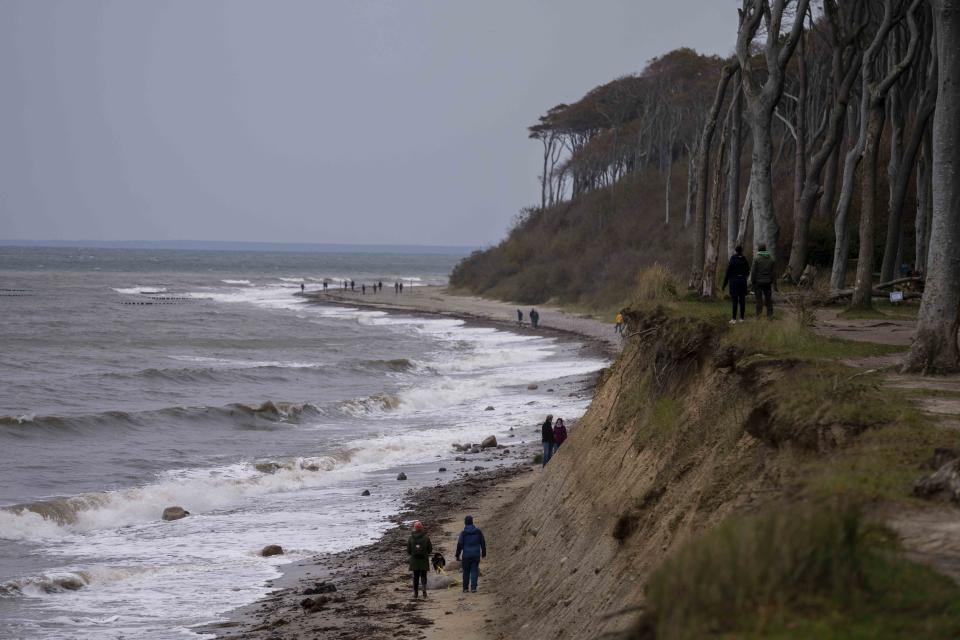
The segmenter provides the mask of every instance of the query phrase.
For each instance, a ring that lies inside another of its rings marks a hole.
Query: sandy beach
[[[557,307],[548,305],[535,305],[540,317],[538,329],[533,329],[529,322],[530,305],[498,301],[449,291],[447,287],[437,286],[406,287],[401,295],[394,293],[392,286],[385,286],[384,291],[361,293],[359,286],[356,291],[331,288],[327,291],[307,291],[303,295],[318,302],[330,304],[346,304],[359,307],[440,315],[491,322],[521,333],[532,332],[542,335],[560,334],[573,335],[599,345],[607,354],[614,355],[621,350],[621,342],[614,332],[613,324],[601,322],[594,318],[575,314]],[[517,324],[517,308],[524,312],[524,321],[522,325]]]
[[[529,433],[521,433],[527,444],[511,447],[507,457],[492,450],[477,457],[479,463],[501,462],[499,469],[462,474],[449,482],[411,492],[402,512],[392,519],[395,525],[374,543],[340,553],[312,558],[286,566],[282,577],[268,584],[274,589],[266,598],[233,612],[227,621],[201,630],[224,638],[261,639],[339,638],[348,639],[406,638],[431,639],[454,638],[509,638],[511,633],[497,624],[498,595],[502,578],[498,572],[498,560],[511,552],[513,543],[498,536],[498,515],[513,502],[522,498],[542,472],[531,460],[539,448],[539,426],[531,424]],[[517,305],[450,293],[443,287],[426,286],[407,289],[401,296],[389,290],[378,294],[342,291],[308,292],[304,295],[321,303],[348,305],[398,312],[446,315],[489,324],[514,331],[550,334],[587,341],[587,348],[613,355],[621,349],[611,325],[552,307],[538,307],[542,325],[536,329],[515,323]],[[468,513],[485,533],[489,555],[481,564],[480,588],[476,594],[462,594],[456,566],[446,575],[453,580],[448,587],[431,591],[428,599],[412,599],[411,577],[404,550],[411,520],[421,519],[437,549],[452,563],[457,536]]]

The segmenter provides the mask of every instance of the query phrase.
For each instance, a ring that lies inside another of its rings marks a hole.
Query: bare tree
[[[960,0],[931,0],[934,12],[939,63],[938,76],[938,97],[933,129],[933,211],[928,274],[917,325],[916,335],[905,362],[905,368],[912,371],[943,372],[960,370],[960,350],[958,346],[958,329],[960,325],[960,209],[960,91]]]
[[[931,177],[932,155],[932,140],[929,128],[924,136],[919,160],[917,166],[916,194],[915,235],[915,249],[914,270],[925,274],[927,270],[927,263],[930,221],[932,210],[932,192]]]
[[[861,203],[859,233],[860,242],[855,283],[850,306],[868,308],[872,306],[874,247],[874,234],[877,186],[877,170],[879,146],[884,126],[886,99],[889,92],[912,62],[919,42],[919,30],[915,15],[923,0],[913,0],[907,12],[910,39],[905,56],[897,61],[895,57],[895,50],[890,52],[891,68],[884,78],[874,82],[871,63],[869,71],[865,65],[862,73],[864,80],[863,90],[867,97],[866,126],[860,130],[866,132],[866,141],[863,153],[863,169],[861,177]],[[884,24],[893,20],[894,0],[885,0]]]
[[[922,77],[922,89],[918,98],[914,125],[906,146],[900,150],[895,147],[891,147],[890,198],[888,215],[887,234],[880,280],[885,282],[893,279],[901,250],[903,208],[913,167],[917,162],[917,158],[936,105],[936,93],[937,63],[935,38],[931,37],[931,45],[926,74]],[[894,95],[899,99],[898,94],[891,90],[891,108],[892,122],[896,124]],[[928,29],[932,29],[932,23],[927,24]],[[895,130],[892,140],[897,138]],[[918,185],[920,177],[918,172]]]
[[[825,189],[821,189],[821,180],[825,167],[830,177],[828,163],[835,160],[838,156],[852,88],[860,69],[862,52],[857,45],[858,36],[865,23],[861,21],[860,14],[865,15],[861,2],[852,2],[842,6],[835,0],[825,0],[824,9],[828,21],[831,40],[831,79],[834,95],[826,125],[826,134],[819,147],[810,158],[808,167],[797,195],[797,207],[795,211],[794,232],[788,268],[791,279],[796,283],[806,265],[810,222],[819,198],[826,197]]]
[[[727,138],[729,134],[731,125],[731,118],[729,113],[721,132],[716,162],[713,169],[712,192],[710,204],[710,212],[704,265],[700,288],[701,295],[710,298],[714,297],[714,288],[716,280],[716,274],[719,257],[719,241],[721,222],[721,205],[723,189],[724,160],[727,147]]]
[[[737,64],[728,64],[722,68],[715,96],[698,147],[697,166],[696,170],[698,183],[695,206],[693,262],[691,276],[691,286],[699,288],[702,277],[705,252],[706,212],[708,195],[709,165],[713,139],[720,111],[723,104],[728,85],[737,68]]]
[[[755,225],[763,237],[755,237],[755,241],[765,240],[775,259],[779,233],[779,226],[774,215],[772,175],[772,156],[773,148],[771,128],[775,109],[783,91],[785,70],[803,31],[803,17],[809,8],[809,0],[796,0],[796,9],[793,24],[786,38],[781,34],[785,11],[792,0],[743,0],[739,25],[736,52],[742,70],[743,92],[746,99],[748,121],[751,127],[753,140],[751,172],[751,185],[752,207]],[[760,74],[755,67],[753,52],[751,46],[762,23],[766,30],[766,39],[762,52],[766,67],[765,79],[761,80]]]
[[[739,227],[740,183],[740,170],[742,139],[742,88],[739,83],[735,89],[730,114],[730,149],[728,161],[726,195],[727,243],[727,255],[733,255],[735,247],[738,245]]]

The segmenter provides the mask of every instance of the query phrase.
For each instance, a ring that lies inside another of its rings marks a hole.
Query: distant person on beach
[[[366,285],[364,284],[361,285],[362,293],[364,296],[366,292]]]
[[[481,558],[485,558],[486,552],[485,540],[482,531],[473,525],[473,519],[472,515],[467,515],[464,520],[465,525],[463,530],[459,535],[455,555],[455,559],[462,562],[462,591],[467,594],[468,584],[471,592],[476,593],[478,585],[479,571],[479,565]]]
[[[518,309],[517,310],[517,316],[518,326],[522,326],[523,324],[523,314],[522,310]]]
[[[402,282],[402,280],[399,284],[399,293],[402,294],[403,292],[404,286]]]
[[[622,335],[623,327],[623,318],[622,313],[618,312],[615,318],[615,331],[618,335]]]
[[[351,291],[355,291],[355,281],[351,279],[350,282],[350,289]]]
[[[774,262],[764,243],[760,243],[754,260],[751,278],[754,290],[756,305],[756,317],[760,317],[762,308],[766,306],[766,315],[768,319],[773,318],[772,287],[775,277],[775,268]]]
[[[382,287],[383,285],[382,281],[378,281],[377,285],[377,289],[378,291],[382,291]]]
[[[529,312],[530,321],[533,328],[537,328],[539,323],[539,314],[534,307]]]
[[[430,559],[432,552],[432,544],[420,521],[415,521],[413,525],[413,531],[407,543],[407,552],[409,556],[409,567],[413,574],[414,599],[419,596],[420,587],[422,584],[423,597],[427,598],[427,576],[430,566]]]
[[[555,442],[555,438],[553,428],[553,416],[548,414],[542,426],[542,443],[543,447],[542,462],[542,467],[544,467],[549,461],[554,450]]]
[[[328,288],[328,283],[325,279],[323,283],[323,288],[324,292],[326,292]]]
[[[305,284],[303,283],[300,284],[302,294],[305,290]]]
[[[396,295],[399,291],[399,283],[397,282],[396,281],[394,285],[395,293]]]
[[[567,432],[563,418],[557,418],[554,424],[553,429],[554,439],[555,443],[553,449],[553,453],[555,453],[567,438]]]
[[[739,244],[735,249],[735,253],[730,258],[721,289],[722,291],[729,282],[730,288],[732,315],[731,324],[738,322],[737,312],[739,306],[739,323],[744,321],[746,298],[748,287],[747,279],[750,273],[750,265],[748,261],[743,255],[743,248]]]

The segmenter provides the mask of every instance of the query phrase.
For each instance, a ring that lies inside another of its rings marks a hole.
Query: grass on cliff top
[[[668,269],[655,265],[639,273],[631,307],[638,310],[652,310],[658,308],[678,317],[695,318],[712,324],[729,326],[723,337],[724,344],[741,348],[748,354],[760,354],[809,360],[872,357],[905,351],[903,347],[840,339],[818,335],[801,316],[805,315],[803,311],[787,306],[776,306],[773,320],[754,317],[754,306],[752,298],[747,300],[747,321],[741,324],[727,325],[730,315],[730,300],[705,300],[689,293]]]
[[[680,549],[654,572],[648,586],[649,611],[641,620],[633,637],[666,640],[705,637],[730,638],[868,638],[882,640],[907,637],[938,638],[960,638],[960,588],[952,580],[900,557],[892,532],[867,520],[857,508],[839,502],[825,505],[796,505],[769,510],[761,515],[732,519]]]

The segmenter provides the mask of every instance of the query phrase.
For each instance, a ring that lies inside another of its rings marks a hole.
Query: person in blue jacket
[[[462,577],[463,593],[467,593],[469,583],[470,591],[475,593],[477,589],[480,559],[486,556],[485,540],[482,531],[474,526],[472,516],[468,515],[464,519],[465,527],[459,535],[455,555],[456,560],[462,561]]]

